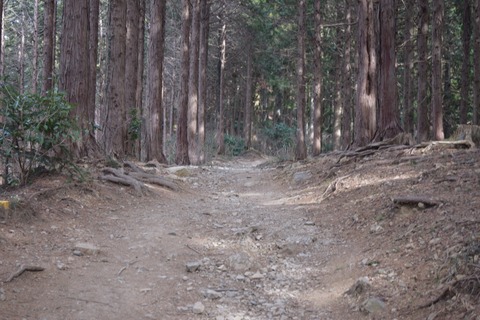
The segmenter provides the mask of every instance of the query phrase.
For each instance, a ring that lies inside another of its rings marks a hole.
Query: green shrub
[[[238,156],[242,154],[244,152],[245,148],[245,142],[242,138],[227,134],[225,134],[224,139],[224,141],[226,149],[226,154],[232,156]]]
[[[0,153],[1,161],[4,167],[4,177],[6,182],[11,185],[19,184],[23,185],[27,183],[30,176],[36,171],[48,170],[48,171],[62,167],[70,161],[69,145],[78,138],[79,132],[69,115],[73,106],[67,102],[64,94],[57,91],[48,92],[45,96],[27,93],[21,94],[8,85],[0,84],[0,92],[2,96],[0,111]]]

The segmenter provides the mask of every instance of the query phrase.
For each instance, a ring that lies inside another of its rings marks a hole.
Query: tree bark
[[[253,51],[251,41],[249,41],[247,52],[246,51],[247,59],[246,81],[245,90],[245,100],[244,121],[244,125],[243,127],[244,131],[244,135],[245,145],[248,150],[252,147],[252,139],[251,141],[252,133],[252,101],[253,69]]]
[[[314,61],[314,92],[313,101],[314,105],[313,110],[313,140],[312,153],[314,157],[320,155],[322,147],[322,105],[321,101],[322,87],[322,36],[321,38],[322,29],[321,0],[315,0],[314,6],[315,36]],[[341,128],[341,119],[339,119],[339,125]]]
[[[145,14],[146,0],[140,0],[139,3],[138,30],[138,60],[137,58],[138,65],[136,78],[135,103],[135,109],[138,111],[139,115],[142,119],[141,128],[140,127],[139,138],[135,144],[135,154],[138,159],[142,159],[142,153],[143,151],[141,145],[142,141],[146,135],[144,127],[145,121],[143,121],[144,114],[143,107],[144,80],[145,44]]]
[[[111,0],[109,25],[110,31],[109,42],[109,58],[107,70],[106,113],[103,118],[102,124],[104,132],[103,140],[104,144],[104,149],[107,155],[122,158],[125,154],[125,146],[127,129],[126,125],[125,88],[125,74],[126,32],[126,8],[127,10],[126,0]]]
[[[374,7],[373,0],[360,0],[358,9],[359,21],[358,30],[359,34],[358,37],[359,45],[357,91],[355,110],[355,143],[358,147],[366,145],[371,142],[376,131],[377,86],[377,45],[374,21]]]
[[[34,6],[33,29],[33,33],[34,31],[33,40],[33,50],[32,73],[32,90],[31,88],[32,93],[37,93],[38,89],[38,37],[39,39],[38,30],[38,7],[39,5],[38,0],[34,0]]]
[[[475,126],[480,124],[480,0],[474,0],[474,37],[474,75],[473,98],[473,117],[472,122]]]
[[[428,33],[429,21],[428,0],[418,0],[419,12],[419,20],[417,44],[418,48],[418,93],[417,126],[417,142],[419,143],[428,140],[429,132],[428,112],[427,89],[427,81],[428,77],[427,74],[428,70],[427,53]]]
[[[4,44],[3,35],[3,9],[4,5],[3,0],[0,0],[0,77],[3,77],[3,62],[4,52],[3,48]]]
[[[225,135],[224,112],[224,94],[225,86],[224,84],[226,56],[226,26],[225,17],[222,15],[220,19],[221,21],[220,37],[219,39],[220,43],[219,50],[220,48],[219,61],[219,99],[218,103],[219,107],[218,113],[217,132],[217,154],[221,155],[225,154],[225,146],[224,139]]]
[[[82,133],[81,140],[75,147],[75,153],[80,156],[87,155],[86,145],[89,139],[89,124],[95,119],[90,119],[87,111],[88,105],[89,62],[88,12],[88,0],[65,0],[63,15],[63,26],[61,44],[60,67],[59,89],[67,92],[67,100],[75,106],[71,114],[74,119],[78,119],[79,125]]]
[[[345,31],[345,41],[344,58],[342,62],[342,69],[343,67],[342,78],[343,85],[342,95],[344,110],[342,121],[342,148],[345,149],[349,146],[352,141],[352,89],[351,78],[352,68],[351,63],[352,41],[352,28],[351,26],[353,21],[352,14],[352,7],[351,0],[345,0],[346,14],[346,19],[347,25]]]
[[[188,92],[190,44],[189,38],[191,25],[191,16],[189,6],[189,0],[182,0],[182,44],[181,85],[179,106],[178,110],[177,131],[176,158],[176,164],[187,165],[189,164],[187,127],[188,125]]]
[[[197,140],[198,136],[198,97],[199,93],[198,89],[199,79],[199,65],[200,23],[201,15],[200,4],[200,0],[192,0],[192,23],[190,35],[190,50],[189,73],[189,83],[188,106],[188,130],[187,134],[188,140],[188,144],[189,162],[192,164],[199,164],[198,155],[198,144]]]
[[[53,85],[53,70],[55,62],[54,46],[55,26],[55,0],[44,0],[44,30],[43,34],[44,38],[43,49],[43,83],[42,90],[43,94],[52,89]]]
[[[469,99],[468,100],[470,89],[470,75],[471,65],[470,61],[471,57],[471,49],[472,27],[472,13],[471,0],[464,0],[462,4],[462,36],[463,52],[462,73],[461,78],[460,111],[459,118],[460,124],[467,124],[468,119]]]
[[[404,54],[405,58],[404,77],[403,81],[404,83],[404,118],[403,125],[406,133],[414,133],[414,121],[415,115],[413,105],[414,98],[413,83],[414,65],[413,58],[414,54],[413,37],[414,20],[412,15],[408,14],[408,10],[415,7],[415,0],[407,0],[405,3],[405,16],[404,39],[405,47]]]
[[[151,22],[150,27],[148,51],[147,95],[144,115],[148,116],[144,120],[147,130],[147,138],[144,142],[145,153],[145,157],[144,161],[149,161],[155,159],[161,163],[166,163],[166,159],[163,153],[163,106],[162,99],[163,77],[164,44],[165,32],[165,20],[166,0],[152,0],[150,4]]]
[[[435,140],[444,140],[443,115],[442,79],[442,58],[443,36],[444,4],[443,0],[436,0],[434,3],[434,13],[432,27],[432,103],[432,116],[433,138]]]
[[[295,160],[304,160],[307,156],[307,151],[305,139],[305,108],[306,100],[305,77],[305,18],[306,5],[305,0],[298,0],[297,3],[297,45],[298,50],[297,55],[297,70],[296,74],[297,78],[296,100],[297,108],[297,119],[296,142]]]
[[[88,105],[87,109],[89,122],[88,127],[90,131],[90,141],[95,141],[95,136],[96,110],[96,95],[97,73],[98,51],[99,29],[100,0],[89,0],[89,72],[88,95]]]
[[[199,64],[199,78],[198,89],[199,93],[198,100],[198,163],[201,164],[205,163],[205,114],[207,99],[207,85],[208,51],[209,26],[210,14],[210,5],[207,0],[200,0],[201,5],[200,35]]]
[[[395,35],[396,31],[395,22],[395,0],[384,0],[380,2],[380,84],[379,88],[380,98],[379,114],[380,116],[376,140],[380,141],[390,139],[394,137],[404,130],[400,127],[399,120],[399,115],[397,105],[397,85],[396,72]]]

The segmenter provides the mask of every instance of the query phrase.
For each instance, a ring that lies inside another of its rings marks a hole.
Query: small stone
[[[209,289],[208,289],[204,291],[203,294],[205,298],[213,300],[217,300],[223,297],[222,293],[215,290]]]
[[[293,178],[294,182],[298,184],[299,183],[310,180],[312,177],[312,173],[309,171],[304,171],[302,172],[296,172],[293,176]]]
[[[201,266],[201,262],[197,261],[195,262],[190,262],[186,264],[186,271],[189,272],[195,272],[199,270]]]
[[[245,281],[245,276],[241,275],[237,275],[235,279],[238,281]]]
[[[430,239],[429,244],[433,246],[440,243],[442,239],[440,238],[435,238],[431,240]]]
[[[245,271],[251,268],[252,264],[252,262],[250,258],[247,254],[243,253],[238,253],[229,257],[229,264],[230,268],[234,271]]]
[[[249,277],[253,280],[259,280],[264,278],[264,275],[259,272],[257,272],[255,273]]]
[[[307,226],[315,226],[315,222],[313,221],[306,221],[304,224]]]
[[[205,311],[205,307],[201,302],[197,302],[193,305],[192,310],[192,312],[196,314],[201,314]]]
[[[78,251],[85,255],[95,255],[100,253],[100,249],[94,245],[89,243],[77,243],[74,248],[74,252],[77,251]]]
[[[2,288],[0,288],[0,301],[5,301],[6,299],[5,290]]]
[[[418,206],[420,209],[424,209],[425,208],[425,204],[423,202],[419,202],[418,205]]]
[[[83,253],[82,252],[78,250],[74,250],[73,253],[73,255],[78,256],[83,256]]]
[[[362,277],[357,280],[345,293],[352,296],[359,296],[366,292],[370,287],[369,279],[366,277]]]
[[[57,269],[60,270],[66,270],[66,265],[60,261],[57,261],[56,264]]]
[[[386,307],[384,302],[378,298],[374,297],[371,297],[367,299],[362,303],[362,309],[371,314],[375,314],[380,313],[385,310]]]

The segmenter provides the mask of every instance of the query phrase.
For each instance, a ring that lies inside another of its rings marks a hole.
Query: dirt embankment
[[[412,150],[388,150],[346,157],[331,155],[298,163],[277,163],[253,154],[231,161],[220,161],[204,167],[148,169],[156,174],[174,180],[180,188],[174,191],[151,184],[143,197],[133,190],[104,181],[80,185],[66,184],[63,177],[48,177],[21,191],[19,198],[30,200],[17,209],[4,212],[0,224],[0,319],[405,319],[479,319],[480,240],[480,153],[476,150],[445,150],[438,151]]]

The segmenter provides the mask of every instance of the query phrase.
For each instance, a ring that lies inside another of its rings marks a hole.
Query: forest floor
[[[480,319],[480,150],[434,150],[410,148],[379,151],[369,155],[346,157],[332,154],[300,162],[278,162],[253,152],[235,159],[217,159],[210,165],[199,167],[161,167],[147,169],[175,180],[180,187],[177,191],[151,186],[147,195],[140,196],[132,189],[96,179],[80,184],[69,182],[63,176],[48,176],[37,179],[32,186],[1,195],[24,199],[16,209],[4,210],[0,216],[0,319],[76,320],[107,319],[342,319]]]

